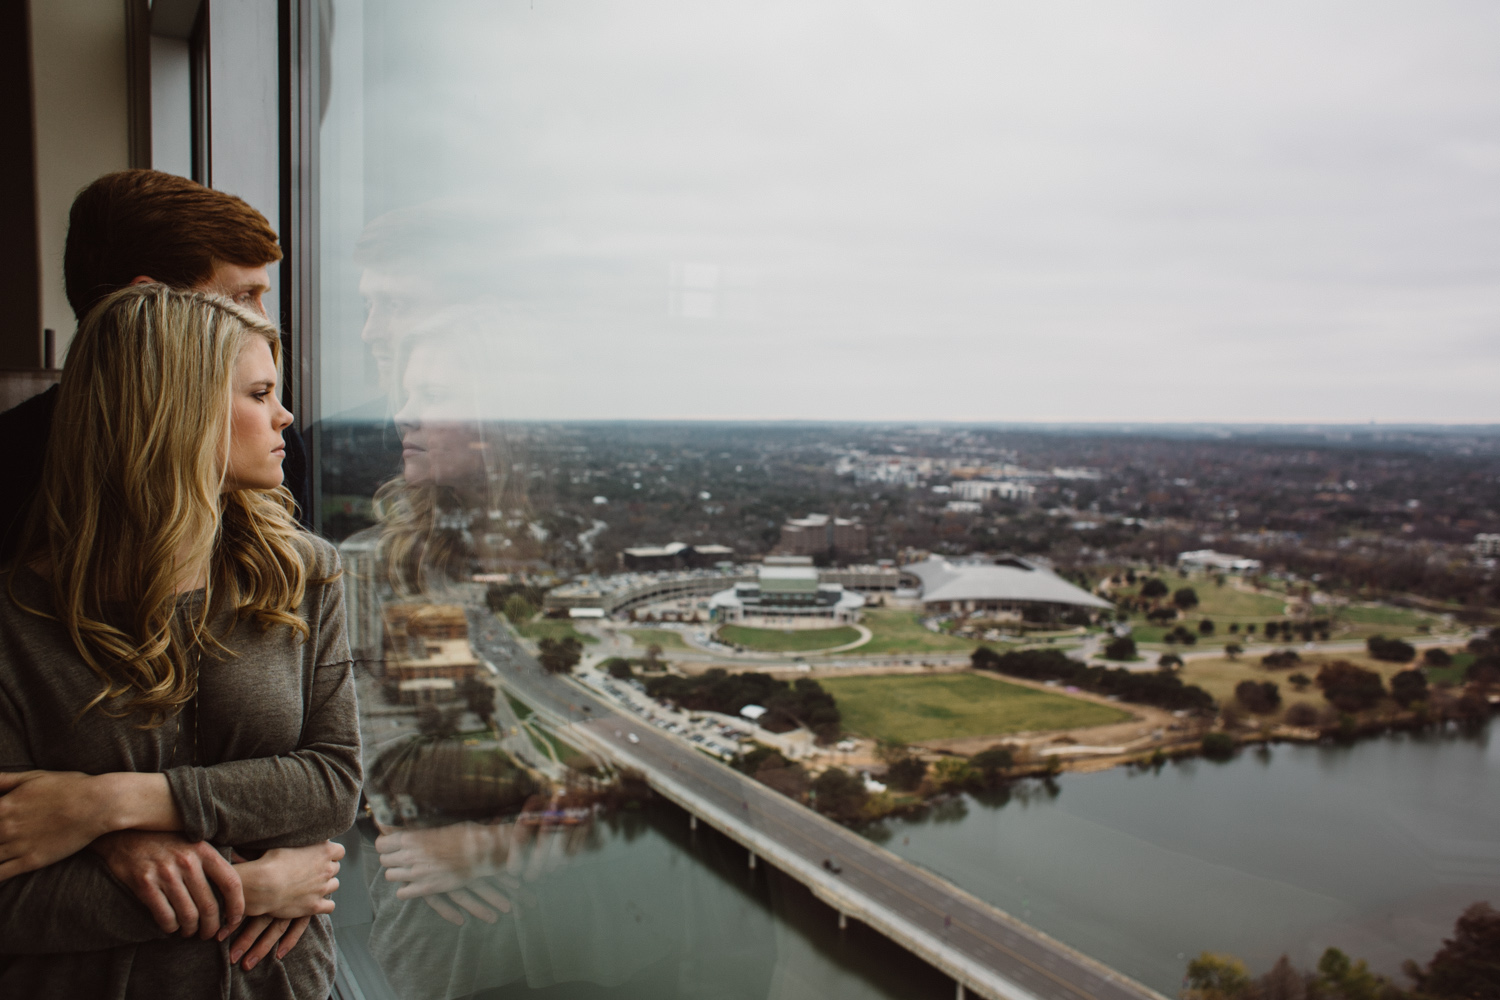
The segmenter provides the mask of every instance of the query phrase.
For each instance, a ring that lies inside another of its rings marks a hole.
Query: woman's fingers
[[[447,893],[448,898],[465,911],[477,918],[491,925],[497,921],[498,915],[465,889],[459,889]]]
[[[154,876],[152,880],[154,884],[165,896],[176,915],[179,933],[184,937],[193,937],[198,933],[200,918],[198,906],[185,882],[173,872],[163,872]]]
[[[267,916],[254,916],[245,921],[230,948],[230,958],[233,963],[239,962],[242,956],[251,948],[261,935],[264,930],[274,922],[274,918]]]
[[[463,926],[465,921],[461,912],[443,897],[434,895],[421,897],[426,904],[445,920],[457,926]]]
[[[304,917],[293,921],[282,938],[276,950],[276,956],[278,960],[284,959],[301,938],[310,922],[311,917]]]
[[[241,961],[241,966],[245,971],[249,971],[268,955],[292,923],[292,919],[276,918],[259,936]]]
[[[508,913],[513,909],[509,899],[487,880],[481,878],[468,886],[471,891],[501,913]]]
[[[224,908],[217,936],[221,941],[227,938],[244,917],[245,903],[242,881],[234,866],[224,858],[209,844],[201,842],[196,845],[203,875],[212,881],[223,900]]]

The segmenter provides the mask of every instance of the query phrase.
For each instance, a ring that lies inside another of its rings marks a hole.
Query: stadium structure
[[[969,614],[980,612],[999,618],[1023,619],[1029,610],[1050,615],[1082,610],[1090,614],[1113,609],[1113,604],[1066,581],[1039,563],[1011,556],[998,559],[948,558],[934,556],[924,561],[902,566],[901,572],[915,579],[924,611],[929,614]]]

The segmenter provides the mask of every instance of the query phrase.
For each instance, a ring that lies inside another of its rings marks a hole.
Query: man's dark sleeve
[[[15,554],[31,503],[39,488],[58,391],[55,386],[0,414],[0,467],[7,471],[0,485],[0,566],[8,563]]]
[[[311,509],[311,477],[310,460],[304,439],[295,424],[286,429],[283,434],[286,450],[283,462],[284,484],[291,493],[298,506],[297,516],[302,525],[310,530],[313,522],[313,513]]]

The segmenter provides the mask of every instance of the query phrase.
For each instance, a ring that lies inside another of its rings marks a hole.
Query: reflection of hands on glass
[[[421,898],[447,921],[462,926],[465,912],[488,923],[495,923],[499,913],[510,913],[513,900],[529,906],[536,901],[521,883],[536,880],[558,867],[582,846],[588,832],[582,825],[543,834],[534,826],[514,823],[492,824],[465,822],[445,826],[414,829],[381,828],[382,832],[375,845],[388,881],[405,883],[395,893],[399,899]]]

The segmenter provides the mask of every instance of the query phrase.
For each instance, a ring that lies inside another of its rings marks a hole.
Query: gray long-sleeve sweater
[[[309,586],[301,609],[312,632],[306,641],[285,626],[263,631],[251,621],[236,623],[224,640],[234,657],[202,660],[197,703],[156,729],[138,729],[138,718],[113,718],[98,710],[81,711],[101,686],[58,623],[16,606],[51,611],[50,589],[39,576],[22,567],[9,582],[0,574],[0,771],[45,770],[164,772],[184,819],[186,837],[246,850],[309,845],[346,831],[353,819],[362,778],[354,685],[345,630],[342,583]],[[53,865],[0,883],[0,997],[325,998],[330,994],[334,963],[331,923],[319,917],[284,961],[265,960],[248,974],[228,962],[228,945],[167,936],[157,928],[146,909],[87,849]],[[338,557],[330,545],[316,539],[311,578],[326,578],[338,571]],[[214,617],[215,635],[224,635],[234,615],[228,610]]]

